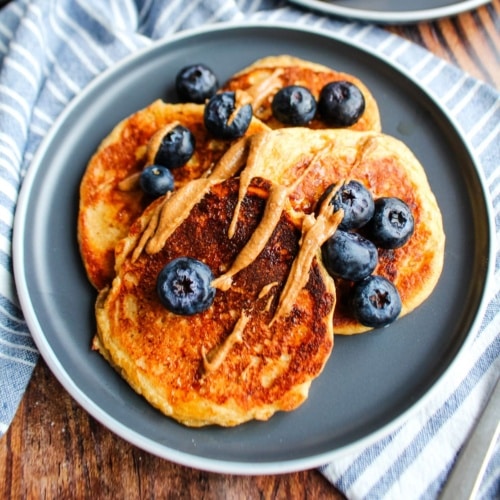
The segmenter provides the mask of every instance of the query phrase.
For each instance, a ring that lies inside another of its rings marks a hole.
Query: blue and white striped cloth
[[[0,436],[6,432],[25,390],[38,357],[18,303],[12,275],[12,228],[19,187],[37,148],[56,118],[67,105],[95,76],[125,56],[175,32],[221,21],[292,21],[343,34],[379,52],[406,70],[444,104],[458,123],[477,156],[493,200],[497,238],[500,230],[500,121],[499,94],[492,88],[474,79],[422,49],[374,26],[342,21],[293,8],[281,0],[90,0],[14,0],[0,10],[0,387]],[[324,475],[349,498],[386,498],[390,499],[435,498],[446,479],[457,453],[478,417],[499,373],[500,333],[500,252],[497,247],[495,275],[489,301],[480,330],[467,358],[457,365],[450,382],[420,412],[394,432],[357,453],[342,458],[321,468]],[[487,471],[480,492],[480,498],[500,498],[500,454],[497,449]]]

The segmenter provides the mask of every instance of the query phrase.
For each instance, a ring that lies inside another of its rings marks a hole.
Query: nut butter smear
[[[206,373],[214,371],[220,366],[233,346],[237,343],[243,342],[243,332],[250,318],[244,311],[243,311],[233,330],[225,340],[221,344],[214,347],[207,353],[205,348],[202,346],[202,351],[203,367]]]
[[[166,241],[175,230],[187,217],[195,205],[203,198],[213,185],[228,179],[236,174],[244,164],[249,143],[249,138],[243,138],[234,144],[227,152],[208,176],[195,179],[181,187],[170,196],[166,196],[162,203],[158,205],[133,253],[133,259],[136,260],[144,249],[150,254],[158,253],[163,247]]]

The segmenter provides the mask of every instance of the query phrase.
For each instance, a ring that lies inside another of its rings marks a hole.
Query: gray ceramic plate
[[[427,20],[431,20],[455,15],[476,8],[489,2],[491,0],[419,0],[418,2],[401,0],[290,0],[290,2],[304,7],[338,16],[366,21],[385,23],[410,23]]]
[[[64,112],[38,152],[25,179],[16,214],[14,245],[16,280],[21,303],[31,331],[43,358],[64,387],[91,415],[121,437],[154,454],[193,467],[220,472],[254,474],[276,473],[311,468],[333,459],[338,454],[366,444],[391,429],[423,403],[467,344],[480,319],[491,249],[491,218],[485,198],[483,183],[470,152],[445,112],[410,78],[376,56],[333,36],[285,25],[244,25],[223,26],[184,34],[156,44],[123,61],[91,83]],[[432,297],[415,312],[383,330],[348,338],[337,337],[335,349],[322,375],[313,383],[308,401],[295,412],[278,414],[267,422],[254,422],[230,429],[216,428],[188,429],[163,416],[132,391],[99,355],[88,348],[94,331],[93,304],[96,294],[88,283],[79,256],[76,234],[79,183],[89,158],[101,140],[119,120],[159,97],[174,101],[173,76],[188,62],[205,61],[223,80],[261,56],[283,53],[307,58],[359,76],[379,100],[384,131],[404,140],[422,161],[443,212],[447,241],[444,272]]]

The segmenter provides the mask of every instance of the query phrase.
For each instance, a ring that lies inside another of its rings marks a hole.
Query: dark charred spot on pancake
[[[314,260],[309,273],[309,279],[306,288],[313,297],[319,298],[319,303],[321,304],[321,308],[319,314],[321,316],[328,314],[328,313],[334,305],[335,299],[330,293],[327,293],[324,280],[319,271],[317,260]]]
[[[164,265],[176,257],[187,256],[203,261],[211,268],[215,276],[219,275],[222,269],[227,269],[252,235],[261,219],[265,206],[269,183],[258,179],[254,181],[243,201],[236,232],[233,238],[229,239],[227,235],[237,201],[239,183],[238,179],[231,179],[225,183],[217,184],[193,209],[189,217],[176,229],[159,254],[148,256],[146,252],[142,252],[139,266],[144,268],[141,278],[143,289],[154,287],[156,276]],[[268,256],[265,273],[260,269],[254,269],[249,276],[247,270],[241,271],[240,275],[244,275],[243,282],[235,285],[236,288],[250,286],[255,296],[264,285],[254,278],[253,274],[264,274],[264,280],[268,274]],[[298,234],[295,238],[295,247],[298,242]],[[198,241],[203,241],[203,245],[194,244]],[[286,240],[288,245],[289,236]]]
[[[379,261],[376,273],[381,275],[394,282],[398,275],[398,271],[397,262],[398,264],[397,254],[401,254],[404,250],[398,249],[399,251],[389,249],[385,249],[379,248],[378,251]]]

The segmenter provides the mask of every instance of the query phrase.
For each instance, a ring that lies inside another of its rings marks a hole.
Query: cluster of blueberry
[[[142,171],[139,180],[141,189],[152,198],[156,198],[174,189],[174,178],[171,170],[182,166],[189,161],[195,150],[195,138],[189,129],[181,125],[177,125],[163,136],[156,154],[152,165],[146,166]]]
[[[332,126],[349,126],[355,123],[363,113],[365,106],[363,94],[354,84],[346,81],[335,81],[324,85],[317,103],[311,92],[303,86],[291,85],[280,89],[275,95],[272,102],[272,111],[275,118],[284,124],[298,126],[308,124],[318,112],[323,119]],[[214,137],[231,140],[242,136],[247,130],[253,115],[251,104],[238,105],[235,92],[217,92],[219,84],[216,76],[212,70],[204,64],[199,63],[183,67],[176,76],[175,83],[177,94],[181,102],[190,102],[205,105],[204,114],[204,126]],[[174,180],[171,170],[185,164],[193,154],[195,146],[195,137],[186,127],[178,126],[164,136],[153,164],[145,168],[140,179],[140,185],[144,192],[154,198],[174,189]]]
[[[297,85],[290,85],[279,90],[275,95],[272,102],[272,111],[275,118],[284,124],[298,126],[308,124],[318,113],[325,122],[332,126],[339,127],[348,127],[357,122],[365,110],[365,101],[362,93],[356,85],[347,81],[335,81],[327,84],[322,88],[317,102],[308,88]]]
[[[189,161],[195,150],[195,138],[189,129],[181,125],[177,125],[162,137],[159,147],[152,164],[145,167],[140,175],[140,187],[150,198],[156,198],[174,190],[174,179],[171,170],[182,166]],[[176,90],[180,101],[201,104],[211,97],[215,95],[218,87],[218,80],[212,71],[204,65],[195,63],[180,70],[175,79]],[[229,108],[226,103],[225,108]]]
[[[222,139],[234,139],[243,136],[250,123],[252,116],[252,106],[248,104],[237,108],[235,92],[225,92],[216,94],[218,87],[218,80],[212,70],[203,64],[194,64],[181,69],[176,76],[175,83],[177,94],[180,101],[206,105],[204,111],[204,124],[206,128],[214,137]],[[144,168],[140,177],[140,185],[142,190],[152,198],[158,197],[174,189],[174,179],[171,170],[179,167],[188,162],[195,150],[195,138],[189,129],[178,124],[162,138],[158,151],[155,156],[153,164]]]
[[[300,126],[308,124],[317,114],[329,125],[337,127],[348,127],[357,122],[363,113],[365,108],[364,96],[357,86],[348,81],[335,81],[327,84],[321,89],[318,102],[308,88],[298,85],[289,85],[279,90],[273,98],[271,107],[273,115],[276,119],[286,125]],[[235,92],[228,91],[216,93],[217,85],[217,78],[209,68],[201,64],[186,67],[177,75],[176,86],[178,94],[182,100],[201,103],[206,102],[204,121],[206,128],[216,137],[224,139],[232,139],[242,136],[249,126],[253,113],[251,104],[238,105]]]
[[[350,181],[339,188],[330,201],[334,211],[344,210],[344,217],[337,231],[322,245],[322,256],[325,267],[331,276],[354,282],[351,298],[351,308],[354,315],[360,323],[370,327],[381,327],[392,323],[401,313],[401,300],[397,289],[390,281],[381,276],[373,275],[378,262],[378,248],[389,249],[399,248],[406,244],[414,230],[414,220],[410,209],[406,203],[396,197],[384,197],[374,200],[368,189],[358,181]],[[330,186],[323,197],[330,196],[335,186]]]

